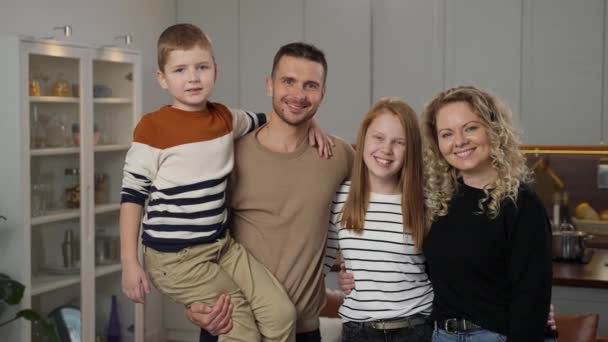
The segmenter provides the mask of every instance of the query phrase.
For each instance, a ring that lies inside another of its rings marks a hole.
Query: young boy
[[[211,41],[198,27],[188,24],[178,24],[165,29],[158,41],[158,65],[157,78],[160,85],[172,95],[173,103],[143,117],[135,129],[133,143],[126,157],[121,195],[120,225],[123,292],[134,302],[144,303],[145,295],[150,289],[146,275],[137,258],[137,243],[143,208],[147,208],[143,220],[143,238],[145,265],[153,282],[160,292],[187,306],[195,302],[214,303],[221,294],[228,294],[233,307],[233,329],[227,334],[220,337],[221,341],[293,341],[295,337],[295,309],[279,282],[256,260],[231,238],[227,230],[228,212],[225,206],[226,179],[233,167],[233,139],[240,137],[266,122],[265,115],[229,109],[222,104],[209,102],[216,78],[216,67]]]

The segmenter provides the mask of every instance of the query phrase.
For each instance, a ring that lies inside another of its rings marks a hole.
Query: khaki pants
[[[269,271],[226,233],[225,237],[212,243],[189,247],[174,253],[159,252],[150,248],[144,248],[145,265],[152,281],[160,292],[178,302],[188,306],[195,302],[201,302],[212,306],[220,294],[229,294],[233,307],[232,314],[233,328],[228,334],[220,336],[220,341],[240,341],[244,342],[267,341],[295,341],[295,329],[296,311],[288,296],[281,285]]]

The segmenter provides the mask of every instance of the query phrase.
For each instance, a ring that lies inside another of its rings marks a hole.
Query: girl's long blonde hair
[[[497,178],[492,184],[488,184],[485,189],[485,197],[480,200],[478,205],[481,212],[494,219],[500,212],[500,205],[504,199],[516,200],[520,185],[528,181],[530,174],[525,162],[525,158],[519,149],[520,142],[518,133],[512,125],[512,114],[509,108],[498,98],[492,94],[472,86],[459,86],[437,94],[426,107],[423,116],[424,151],[425,189],[425,202],[431,220],[447,214],[450,201],[457,189],[459,171],[446,162],[439,149],[436,122],[437,114],[441,108],[450,103],[461,102],[468,104],[472,111],[477,114],[486,128],[490,142],[490,151],[491,165],[497,172]]]
[[[399,187],[401,191],[401,204],[404,232],[411,232],[416,247],[421,248],[425,233],[425,214],[423,194],[422,145],[418,119],[414,110],[406,103],[396,98],[381,98],[367,113],[359,129],[357,140],[357,145],[351,178],[351,187],[345,203],[340,221],[343,226],[349,229],[360,230],[364,229],[365,216],[369,205],[370,195],[370,190],[368,169],[364,162],[363,157],[365,138],[368,129],[372,122],[379,116],[386,113],[390,113],[399,119],[404,130],[406,139],[405,159],[399,177]]]

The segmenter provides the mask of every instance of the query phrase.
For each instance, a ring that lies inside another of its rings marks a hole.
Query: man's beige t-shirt
[[[235,166],[231,177],[229,205],[232,209],[232,224],[229,228],[236,240],[246,247],[253,256],[268,268],[283,285],[295,306],[298,316],[297,333],[313,331],[319,328],[319,314],[325,293],[323,270],[324,253],[326,244],[332,200],[340,184],[349,177],[353,158],[353,148],[343,140],[337,139],[332,158],[328,160],[319,157],[316,148],[310,147],[307,140],[303,141],[294,152],[286,153],[271,152],[255,139],[259,130],[238,140],[235,145]]]

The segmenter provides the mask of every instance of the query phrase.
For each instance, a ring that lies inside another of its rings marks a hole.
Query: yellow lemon
[[[596,210],[595,210],[586,202],[581,202],[575,209],[575,215],[577,219],[595,220],[599,220],[601,218],[600,217]]]

